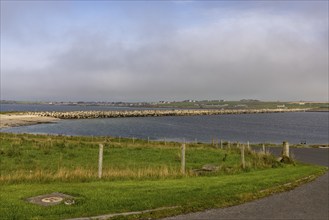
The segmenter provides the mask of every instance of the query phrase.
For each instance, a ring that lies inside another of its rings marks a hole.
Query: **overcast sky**
[[[247,98],[252,99],[294,101],[303,100],[328,101],[328,1],[249,1],[245,2],[233,1],[164,1],[123,1],[1,1],[1,99],[12,100],[47,101],[145,101],[199,99],[216,99],[237,100]]]

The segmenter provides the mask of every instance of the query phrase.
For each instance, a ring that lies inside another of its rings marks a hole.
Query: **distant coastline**
[[[305,111],[307,112],[329,112],[329,108],[319,108],[315,109],[311,109]]]
[[[252,109],[317,109],[325,109],[328,111],[329,107],[329,103],[325,102],[297,101],[292,102],[282,101],[264,101],[248,99],[243,99],[238,101],[222,100],[194,100],[172,101],[142,102],[28,102],[16,101],[0,100],[0,111],[64,111],[89,111],[98,110],[102,111],[106,110],[129,109],[137,110],[152,109],[198,109],[203,110],[207,109],[228,110],[237,110],[241,109],[245,110]]]

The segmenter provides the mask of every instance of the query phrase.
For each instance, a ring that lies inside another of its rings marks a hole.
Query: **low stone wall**
[[[45,117],[52,117],[62,119],[81,119],[102,118],[107,118],[130,117],[145,117],[168,116],[185,116],[206,115],[210,115],[233,114],[243,114],[266,113],[271,113],[294,112],[305,111],[308,109],[259,109],[255,110],[144,110],[110,111],[82,111],[60,112],[26,112],[30,115],[35,115]]]

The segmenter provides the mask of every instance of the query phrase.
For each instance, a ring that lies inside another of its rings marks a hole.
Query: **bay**
[[[159,140],[210,142],[213,140],[233,141],[257,143],[282,143],[282,141],[288,141],[297,144],[303,142],[310,144],[329,144],[329,112],[293,112],[291,113],[250,114],[231,115],[191,116],[155,117],[125,118],[91,119],[69,120],[61,120],[55,123],[1,129],[2,132],[27,133],[45,133],[50,134],[73,135],[132,137],[144,139]]]

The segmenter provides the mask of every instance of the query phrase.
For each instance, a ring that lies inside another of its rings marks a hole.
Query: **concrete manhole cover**
[[[32,197],[27,199],[28,202],[44,206],[48,206],[60,204],[63,201],[70,201],[71,204],[74,204],[74,200],[73,196],[67,195],[62,193],[58,193],[57,192],[49,194]]]
[[[43,198],[41,201],[45,203],[55,203],[60,202],[64,199],[60,197],[46,197],[48,198]]]

